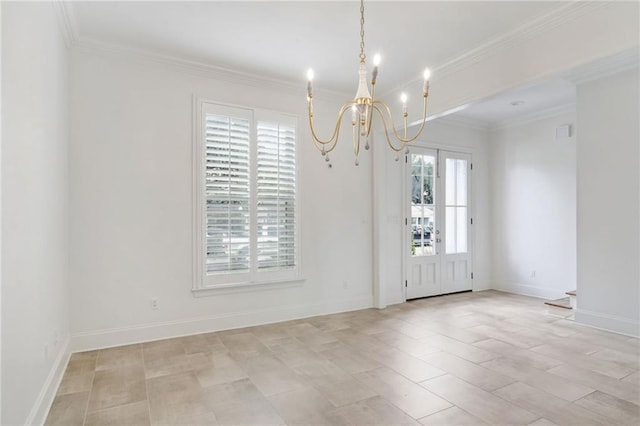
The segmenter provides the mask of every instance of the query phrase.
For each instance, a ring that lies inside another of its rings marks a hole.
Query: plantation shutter
[[[206,215],[206,273],[247,272],[250,267],[250,139],[251,121],[246,118],[237,118],[214,114],[206,114],[205,127],[206,132],[205,145],[206,150],[205,181]]]
[[[295,148],[296,130],[295,126],[273,121],[257,121],[257,185],[256,189],[257,205],[257,266],[260,271],[272,268],[290,268],[296,266],[296,163]]]

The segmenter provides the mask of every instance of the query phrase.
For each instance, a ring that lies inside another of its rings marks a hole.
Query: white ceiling
[[[258,2],[228,1],[224,2],[71,2],[71,8],[79,41],[94,40],[205,63],[234,70],[290,81],[299,81],[303,87],[307,68],[313,67],[316,75],[315,86],[347,93],[355,90],[359,49],[359,1],[335,2]],[[381,53],[382,57],[378,89],[383,92],[420,77],[425,66],[435,68],[455,58],[560,6],[561,2],[527,1],[416,1],[410,2],[388,1],[370,1],[365,4],[365,25],[367,54]]]

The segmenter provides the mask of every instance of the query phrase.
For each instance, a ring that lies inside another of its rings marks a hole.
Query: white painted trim
[[[455,114],[448,114],[437,118],[437,122],[441,124],[474,130],[490,130],[490,124],[484,121],[479,119],[475,119],[467,117],[463,117]]]
[[[640,51],[637,47],[624,50],[618,53],[582,66],[577,69],[569,71],[562,76],[577,85],[605,77],[637,67],[640,63]]]
[[[518,116],[510,119],[504,120],[494,123],[491,127],[492,131],[500,130],[528,124],[539,121],[559,116],[560,115],[574,113],[576,112],[576,104],[573,102],[570,103],[553,107],[538,111],[536,111]]]
[[[182,336],[254,326],[335,313],[371,308],[373,305],[372,296],[354,299],[338,300],[324,303],[287,306],[281,306],[255,311],[237,312],[204,317],[154,323],[140,325],[78,333],[71,335],[71,351],[76,352],[150,341]]]
[[[453,57],[441,64],[432,68],[432,80],[435,84],[441,78],[468,68],[498,51],[510,48],[536,38],[554,28],[561,26],[586,14],[614,2],[609,1],[577,1],[567,2],[556,8],[526,22],[512,30],[502,34],[460,55]],[[420,77],[407,82],[400,87],[396,87],[382,94],[383,98],[393,93],[397,93],[404,87],[421,82]]]
[[[634,337],[640,337],[640,322],[621,317],[604,314],[578,308],[575,314],[575,322],[587,326]]]
[[[155,52],[127,47],[85,38],[73,42],[72,47],[75,51],[87,54],[94,54],[109,57],[114,57],[130,61],[139,61],[163,66],[170,70],[241,85],[258,88],[265,88],[306,99],[306,86],[303,82],[299,84],[289,81],[261,76],[242,71],[238,71],[206,63],[188,60]],[[345,93],[320,88],[313,91],[316,97],[324,100],[342,103],[352,96]]]
[[[61,0],[54,0],[53,5],[56,15],[61,33],[67,48],[70,48],[74,42],[78,39],[77,31],[76,30],[77,26],[75,22],[75,17],[68,2]]]
[[[517,283],[499,283],[494,281],[491,287],[493,289],[510,293],[533,297],[550,300],[557,300],[566,297],[565,292],[560,290],[542,286],[535,286]]]
[[[55,397],[68,363],[70,356],[69,348],[70,344],[70,336],[67,335],[59,351],[50,371],[32,408],[25,422],[26,425],[43,425],[46,419]]]

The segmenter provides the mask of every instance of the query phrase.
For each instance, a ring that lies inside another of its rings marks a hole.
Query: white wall
[[[361,154],[360,167],[354,167],[348,137],[342,140],[333,159],[333,168],[329,169],[311,142],[305,118],[306,105],[305,82],[300,81],[300,90],[236,83],[180,71],[169,65],[92,51],[77,50],[72,54],[71,230],[71,305],[73,348],[83,349],[302,317],[337,311],[370,307],[372,303],[371,284],[371,160],[369,151]],[[193,94],[218,102],[258,107],[299,115],[301,254],[302,275],[307,280],[299,286],[194,298],[192,291],[192,168]],[[326,137],[338,108],[337,103],[323,102],[323,94],[316,95],[315,110],[320,133]],[[159,310],[150,310],[150,297],[159,297]]]
[[[489,288],[490,278],[490,205],[488,185],[488,130],[453,123],[449,120],[443,119],[428,122],[416,145],[471,153],[473,165],[472,180],[472,207],[474,240],[473,253],[474,290],[481,290]],[[378,137],[376,156],[376,181],[374,189],[378,198],[377,202],[379,243],[377,268],[381,290],[382,306],[404,302],[404,284],[402,278],[402,235],[404,226],[402,185],[403,173],[402,162],[395,162],[390,149],[385,146],[382,137]]]
[[[66,339],[69,331],[68,300],[68,165],[67,157],[68,137],[68,55],[52,3],[2,3],[2,247],[2,425],[15,425],[42,422],[56,387],[61,367],[65,366]]]
[[[565,298],[565,292],[576,288],[576,137],[556,140],[556,128],[561,125],[571,124],[575,133],[575,113],[569,111],[556,116],[523,124],[500,128],[491,132],[490,160],[492,199],[492,268],[493,288],[549,299]]]
[[[640,203],[639,116],[639,79],[638,68],[578,85],[577,92],[578,143],[577,148],[577,251],[578,307],[576,321],[629,334],[640,335]]]

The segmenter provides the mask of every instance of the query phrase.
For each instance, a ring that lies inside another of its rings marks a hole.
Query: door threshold
[[[418,300],[434,298],[439,297],[452,295],[472,292],[474,290],[464,290],[462,291],[454,292],[441,294],[429,296],[414,298],[410,299],[406,299],[406,302],[414,301]]]

